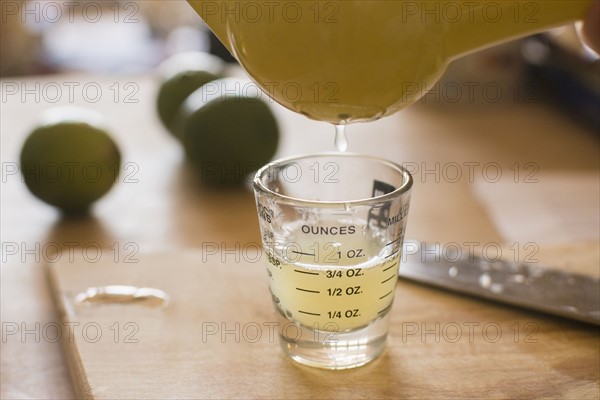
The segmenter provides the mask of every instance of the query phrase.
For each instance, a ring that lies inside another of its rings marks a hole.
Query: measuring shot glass
[[[281,345],[285,353],[300,364],[330,369],[342,369],[361,366],[377,357],[385,347],[410,199],[412,179],[408,171],[394,163],[374,157],[348,153],[326,153],[293,157],[272,162],[259,170],[254,179],[254,188],[272,298],[276,312]]]

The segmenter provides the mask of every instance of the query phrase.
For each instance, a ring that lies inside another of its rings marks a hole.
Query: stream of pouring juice
[[[316,120],[340,124],[377,119],[395,112],[419,99],[437,80],[451,60],[463,54],[510,38],[544,30],[582,18],[591,4],[590,0],[557,1],[553,0],[406,1],[400,0],[370,1],[361,0],[327,1],[290,1],[262,2],[187,0],[264,91],[283,106]]]

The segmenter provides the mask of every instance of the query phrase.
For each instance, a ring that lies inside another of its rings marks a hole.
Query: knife
[[[480,257],[460,254],[456,257],[446,254],[442,255],[435,251],[409,241],[405,243],[405,248],[419,249],[403,255],[399,271],[400,278],[508,304],[572,319],[600,326],[600,279],[596,277],[563,271],[543,266],[505,261],[488,260]]]

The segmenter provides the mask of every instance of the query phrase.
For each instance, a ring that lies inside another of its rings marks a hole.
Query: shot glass
[[[292,157],[269,163],[258,171],[253,181],[264,251],[266,255],[269,285],[278,320],[280,342],[284,352],[295,361],[306,365],[330,369],[342,369],[360,366],[376,358],[385,349],[410,199],[412,179],[408,171],[396,164],[376,157],[347,153],[326,153]]]

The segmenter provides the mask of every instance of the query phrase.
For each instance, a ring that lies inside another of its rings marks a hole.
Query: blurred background
[[[3,2],[2,7],[0,76],[8,76],[57,73],[67,71],[85,71],[105,73],[136,73],[151,70],[164,59],[174,54],[187,51],[211,51],[211,45],[209,31],[185,1],[91,1],[59,2],[31,0],[27,1]]]

